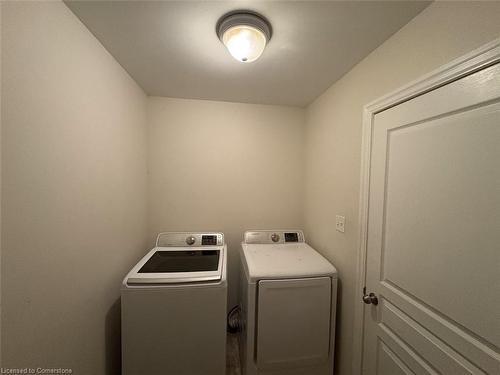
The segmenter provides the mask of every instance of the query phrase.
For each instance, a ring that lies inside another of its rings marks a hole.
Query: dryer
[[[123,281],[121,294],[122,314],[122,375],[163,375],[167,374],[184,375],[225,375],[226,325],[227,287],[226,274],[227,250],[222,233],[194,233],[176,232],[159,234],[154,248],[135,265]]]
[[[265,231],[246,231],[240,253],[242,267],[240,283],[241,329],[239,340],[243,375],[333,375],[336,306],[337,292],[337,272],[334,266],[305,242],[303,232],[299,230],[267,230]]]

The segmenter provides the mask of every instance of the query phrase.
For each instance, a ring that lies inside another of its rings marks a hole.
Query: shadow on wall
[[[105,322],[105,347],[106,375],[121,375],[121,300],[119,297],[111,306],[106,315]]]

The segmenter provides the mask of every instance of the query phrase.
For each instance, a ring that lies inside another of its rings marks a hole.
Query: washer
[[[158,235],[155,247],[136,264],[123,281],[121,293],[122,317],[122,375],[128,375],[225,375],[226,330],[227,285],[226,276],[227,250],[222,233],[206,233],[166,232]]]
[[[240,254],[242,265],[240,284],[241,325],[240,340],[240,356],[243,374],[248,375],[333,375],[336,304],[337,292],[337,272],[334,266],[305,242],[303,232],[299,230],[276,230],[272,231],[246,231]]]

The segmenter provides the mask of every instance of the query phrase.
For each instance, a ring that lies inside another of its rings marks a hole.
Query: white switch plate
[[[343,233],[345,232],[345,216],[336,215],[336,230]]]

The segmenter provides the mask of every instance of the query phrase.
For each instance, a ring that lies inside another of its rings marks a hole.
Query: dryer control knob
[[[193,236],[188,236],[186,239],[186,243],[189,245],[193,245],[196,241],[196,238]]]
[[[274,232],[271,236],[271,240],[274,242],[278,242],[280,239],[280,238],[279,234],[275,233]]]

